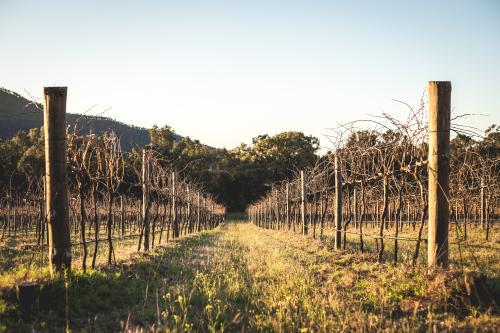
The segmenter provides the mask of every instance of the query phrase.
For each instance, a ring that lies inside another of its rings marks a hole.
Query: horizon
[[[500,30],[500,4],[494,1],[467,4],[448,1],[430,6],[431,2],[417,2],[403,6],[392,0],[377,4],[358,2],[354,4],[317,2],[312,5],[297,1],[288,4],[285,13],[279,4],[258,2],[250,4],[218,1],[210,5],[194,2],[198,5],[152,2],[146,5],[109,3],[67,4],[61,1],[44,4],[7,2],[0,3],[0,39],[5,48],[0,70],[3,74],[3,87],[41,102],[42,86],[59,85],[68,86],[68,113],[82,113],[97,104],[89,115],[99,114],[109,108],[103,115],[127,124],[146,128],[169,125],[180,135],[187,136],[214,147],[231,149],[261,134],[273,135],[285,131],[299,131],[319,138],[323,150],[333,147],[326,136],[331,128],[339,124],[387,112],[401,118],[407,111],[396,99],[417,107],[429,79],[451,80],[454,115],[470,113],[477,115],[466,119],[467,124],[482,129],[500,121],[500,102],[496,95],[500,87],[500,43],[496,43]],[[51,48],[44,47],[49,36],[57,36],[60,41],[49,39]]]

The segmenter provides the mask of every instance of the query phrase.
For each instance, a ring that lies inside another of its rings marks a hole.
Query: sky
[[[67,112],[82,113],[95,105],[89,114],[101,114],[136,126],[169,125],[182,135],[192,137],[212,146],[231,148],[261,134],[274,134],[291,129],[319,137],[324,148],[332,145],[326,137],[337,124],[388,112],[402,117],[407,110],[396,99],[418,106],[429,80],[450,80],[453,86],[452,104],[453,114],[474,113],[479,115],[467,118],[466,123],[483,129],[493,123],[500,123],[500,1],[312,1],[216,1],[44,1],[0,0],[0,86],[42,101],[43,86],[68,86]]]

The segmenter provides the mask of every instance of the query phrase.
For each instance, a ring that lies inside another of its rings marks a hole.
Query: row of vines
[[[373,251],[380,262],[390,259],[396,262],[402,259],[416,265],[423,247],[427,243],[429,199],[429,191],[428,128],[424,103],[417,109],[407,106],[410,112],[404,122],[386,114],[369,120],[349,123],[332,130],[331,140],[335,147],[335,151],[326,155],[314,168],[297,172],[293,179],[272,185],[266,196],[248,207],[249,219],[260,227],[277,230],[290,230],[322,238],[332,236],[342,248],[356,248],[361,252]],[[446,199],[449,206],[450,236],[445,240],[449,245],[464,249],[482,248],[493,253],[500,249],[496,246],[495,222],[498,217],[498,206],[500,198],[500,157],[497,149],[491,150],[472,143],[478,132],[473,128],[456,123],[462,117],[452,119],[451,130],[457,133],[451,142],[449,158],[449,193]],[[400,250],[401,243],[405,244],[403,254]],[[337,203],[336,190],[340,196]]]
[[[152,149],[136,150],[129,152],[122,151],[119,138],[113,131],[100,136],[78,134],[76,130],[68,130],[67,141],[68,203],[72,250],[71,256],[79,259],[82,269],[86,270],[88,266],[95,268],[101,254],[104,258],[103,263],[111,264],[117,261],[115,253],[124,245],[146,251],[180,236],[213,228],[224,221],[225,208],[195,182],[183,178],[171,168],[171,164]],[[18,248],[46,259],[48,234],[47,223],[45,178],[35,171],[26,174],[26,181],[21,187],[0,189],[3,193],[0,199],[0,240],[5,244],[16,242]]]

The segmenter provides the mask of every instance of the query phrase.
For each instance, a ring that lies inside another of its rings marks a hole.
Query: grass
[[[354,251],[336,252],[329,247],[328,243],[291,233],[265,230],[248,223],[232,222],[213,230],[180,239],[145,255],[136,253],[116,266],[106,267],[83,274],[77,270],[71,277],[51,280],[44,269],[31,269],[29,279],[40,281],[43,286],[37,312],[29,318],[24,318],[12,292],[12,286],[23,277],[14,278],[20,269],[12,267],[8,272],[2,273],[0,307],[0,331],[71,331],[84,332],[135,331],[274,332],[391,331],[430,331],[439,330],[496,331],[500,328],[500,317],[494,308],[480,307],[470,303],[463,292],[460,271],[456,269],[429,274],[421,267],[413,268],[409,265],[378,264],[374,254],[361,254]],[[498,266],[490,268],[498,275]]]
[[[460,270],[476,270],[485,274],[492,279],[500,279],[500,252],[494,249],[500,249],[500,223],[495,223],[491,228],[489,241],[485,241],[485,230],[478,226],[468,227],[468,234],[466,242],[463,238],[463,230],[458,228],[456,224],[451,224],[449,232],[450,248],[450,261],[453,269]],[[398,262],[404,264],[411,264],[415,248],[416,242],[405,240],[398,240]],[[363,226],[365,252],[376,253],[378,250],[376,239],[367,235],[378,235],[379,231],[378,226],[373,227],[369,223],[368,226]],[[360,247],[359,235],[353,234],[347,234],[347,250],[351,252],[358,252]],[[394,253],[394,240],[385,239],[384,261],[393,261]],[[417,238],[418,234],[418,225],[415,231],[412,227],[405,225],[404,230],[399,233],[399,237]],[[427,261],[427,246],[425,242],[421,242],[418,263],[420,265],[425,265]],[[333,245],[333,240],[334,234],[332,226],[327,226],[323,233],[325,242]],[[394,229],[384,230],[384,236],[394,236]],[[427,224],[422,231],[423,238],[427,238]],[[351,224],[347,231],[354,232],[359,232]],[[316,235],[319,239],[320,232],[319,227],[317,227]]]

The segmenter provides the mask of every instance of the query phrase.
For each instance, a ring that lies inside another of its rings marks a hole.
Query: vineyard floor
[[[335,252],[324,242],[289,232],[280,232],[262,229],[246,222],[229,222],[214,230],[187,237],[158,248],[148,255],[136,254],[119,265],[103,268],[84,274],[76,270],[71,277],[59,280],[44,279],[42,270],[40,281],[43,285],[38,307],[30,317],[23,317],[15,300],[15,294],[0,280],[0,331],[83,331],[87,332],[142,331],[276,332],[343,331],[433,331],[437,330],[498,331],[500,327],[500,316],[494,310],[472,305],[464,295],[461,276],[458,271],[436,272],[430,275],[420,266],[416,268],[403,264],[377,263],[375,254],[361,254],[356,251]]]

